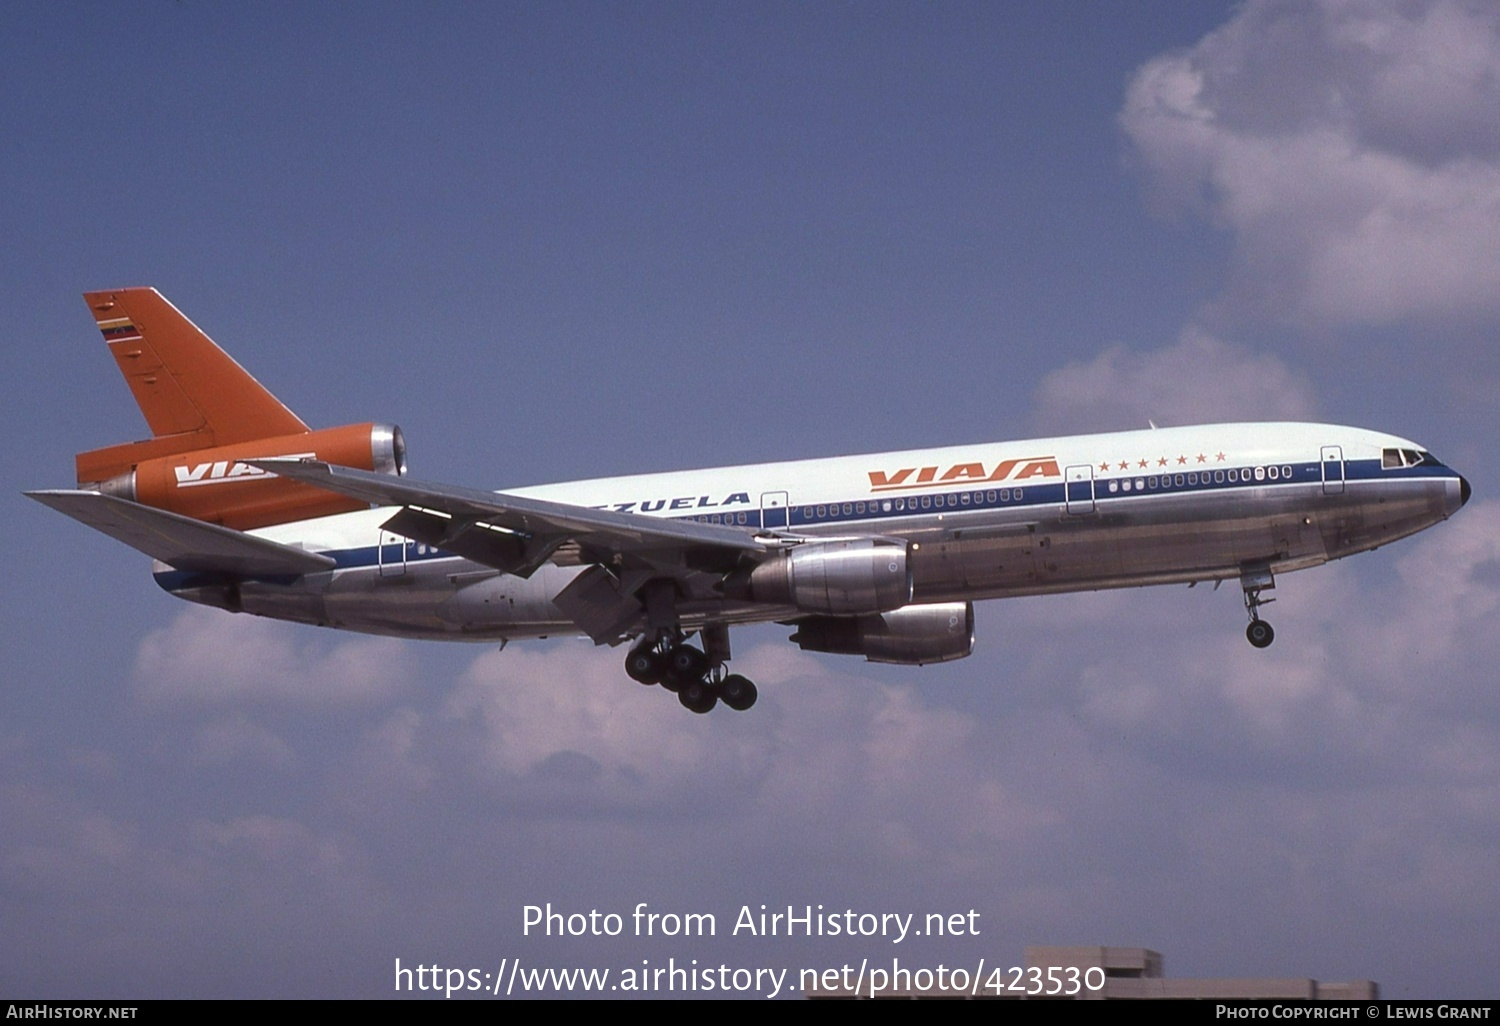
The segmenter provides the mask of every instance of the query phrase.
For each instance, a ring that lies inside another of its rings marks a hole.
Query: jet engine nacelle
[[[79,455],[80,487],[240,530],[369,508],[368,504],[283,478],[250,465],[249,460],[282,457],[313,457],[333,464],[401,476],[406,471],[406,446],[399,426],[363,423],[140,459],[133,467],[102,480],[84,480],[91,460],[98,466],[123,447]],[[132,443],[143,449],[153,443]]]
[[[911,600],[913,585],[907,545],[873,538],[802,545],[780,557],[761,564],[750,573],[750,595],[755,601],[773,604],[789,604],[805,611],[835,615],[851,615],[877,613],[900,608]]]
[[[972,653],[974,642],[974,623],[972,602],[908,606],[887,612],[856,617],[812,617],[797,622],[798,631],[789,638],[804,650],[840,654],[862,654],[871,662],[917,665],[950,661],[966,657]]]

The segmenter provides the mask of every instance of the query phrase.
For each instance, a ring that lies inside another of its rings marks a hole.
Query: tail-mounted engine
[[[154,453],[168,437],[78,455],[78,486],[239,530],[364,509],[368,504],[283,478],[250,465],[247,460],[281,457],[311,457],[334,464],[400,476],[406,472],[406,445],[399,426],[363,423],[165,455]]]
[[[950,661],[966,657],[972,653],[974,642],[974,623],[972,602],[908,606],[887,612],[856,617],[811,617],[797,622],[798,631],[789,638],[804,650],[840,654],[862,654],[871,662],[917,665]]]

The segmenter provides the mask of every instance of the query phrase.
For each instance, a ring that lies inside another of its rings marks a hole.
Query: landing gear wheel
[[[719,696],[726,706],[737,711],[746,711],[754,705],[758,696],[758,690],[751,680],[741,675],[732,674],[725,677],[719,684]]]
[[[686,644],[680,644],[673,647],[666,656],[666,676],[684,687],[689,682],[701,680],[709,671],[709,663],[705,654],[698,649]]]
[[[1251,645],[1259,649],[1263,649],[1271,645],[1274,639],[1274,631],[1270,623],[1260,620],[1254,620],[1247,626],[1246,636]]]
[[[648,646],[642,646],[629,651],[625,664],[627,675],[641,684],[648,686],[661,683],[665,675],[664,659],[655,650]]]
[[[681,704],[690,711],[699,714],[705,714],[713,710],[718,701],[717,689],[701,680],[684,683],[678,691],[678,697]]]

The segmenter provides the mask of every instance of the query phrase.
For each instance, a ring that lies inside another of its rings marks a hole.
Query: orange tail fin
[[[134,288],[85,293],[86,301],[151,430],[152,440],[78,454],[77,465],[79,483],[102,481],[126,471],[144,459],[248,441],[307,432],[309,427],[153,288]]]
[[[310,456],[343,465],[398,474],[404,471],[405,448],[399,427],[366,423],[313,431],[153,288],[131,288],[84,294],[92,313],[153,434],[151,439],[82,452],[75,457],[79,487],[240,530],[365,508],[366,504],[263,472],[246,461],[277,456]]]

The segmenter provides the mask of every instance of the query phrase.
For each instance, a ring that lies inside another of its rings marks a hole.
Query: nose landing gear
[[[1263,649],[1271,645],[1274,640],[1274,630],[1268,622],[1260,619],[1258,612],[1259,607],[1274,602],[1275,598],[1261,598],[1261,591],[1275,588],[1273,576],[1269,568],[1243,571],[1240,578],[1246,608],[1250,621],[1246,629],[1246,636],[1251,645],[1259,649]]]

